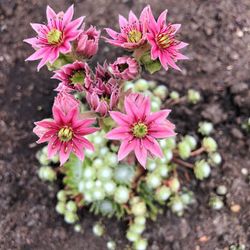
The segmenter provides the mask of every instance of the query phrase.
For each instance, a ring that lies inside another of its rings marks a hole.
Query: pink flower
[[[139,73],[140,67],[137,61],[133,58],[126,56],[122,56],[124,57],[119,57],[114,63],[110,65],[111,70],[113,75],[118,78],[125,80],[133,80],[137,77]]]
[[[37,51],[25,60],[28,61],[32,61],[36,60],[41,59],[41,60],[37,68],[38,70],[48,62],[53,64],[58,57],[60,53],[65,54],[69,53],[71,50],[71,46],[70,42],[75,40],[77,38],[81,31],[78,30],[83,21],[84,17],[81,17],[73,21],[72,19],[74,12],[73,4],[65,13],[61,12],[57,14],[47,5],[47,25],[34,23],[31,23],[32,28],[36,31],[38,37],[31,38],[23,40],[31,45]]]
[[[105,62],[103,66],[102,66],[98,64],[96,71],[95,79],[91,85],[89,87],[86,92],[86,98],[91,108],[96,112],[100,113],[101,116],[106,116],[109,110],[113,110],[116,105],[118,104],[120,91],[118,83],[116,79],[114,79],[110,72],[108,70],[108,66],[106,62]]]
[[[76,52],[80,55],[87,59],[90,58],[97,53],[99,43],[100,31],[97,30],[96,27],[92,26],[87,30],[82,32],[77,39]]]
[[[115,140],[121,140],[122,142],[118,154],[118,159],[119,161],[126,157],[133,150],[137,159],[142,166],[145,167],[148,154],[153,156],[162,157],[163,155],[162,151],[156,139],[161,139],[170,137],[175,135],[174,129],[175,127],[171,122],[166,119],[170,112],[170,110],[162,110],[158,112],[150,113],[151,105],[149,97],[144,97],[140,94],[133,94],[126,97],[124,104],[126,115],[120,112],[114,111],[110,112],[111,117],[119,126],[110,131],[106,136],[108,139]]]
[[[55,73],[52,77],[53,79],[57,79],[61,81],[60,85],[55,89],[58,91],[66,90],[67,91],[74,90],[78,91],[82,91],[85,89],[85,85],[87,88],[90,84],[92,80],[91,79],[91,71],[87,63],[82,62],[78,61],[73,62],[75,63],[65,65],[58,70],[55,71]]]
[[[189,44],[176,40],[175,36],[176,32],[180,29],[181,25],[179,24],[166,24],[166,20],[167,10],[161,13],[157,21],[157,23],[153,15],[150,7],[148,5],[147,9],[148,17],[148,33],[147,38],[152,47],[151,48],[151,58],[154,60],[159,59],[163,67],[167,70],[169,66],[178,70],[181,69],[175,64],[179,60],[187,59],[189,58],[179,52],[179,50],[187,46]]]
[[[36,143],[41,143],[48,142],[48,156],[49,158],[53,157],[56,153],[59,153],[60,162],[62,166],[67,160],[71,152],[75,154],[80,160],[84,160],[84,149],[94,150],[93,145],[83,136],[93,133],[99,129],[91,126],[95,121],[95,119],[79,119],[79,111],[78,107],[74,107],[66,112],[67,109],[61,110],[57,104],[55,104],[52,109],[53,113],[53,119],[45,119],[41,121],[35,122],[36,127],[32,131],[40,138]]]
[[[111,38],[111,39],[106,38],[107,42],[108,42],[113,45],[121,47],[129,50],[133,50],[139,47],[140,47],[146,43],[146,9],[145,7],[141,13],[139,20],[138,19],[132,11],[129,12],[129,16],[128,20],[123,17],[124,16],[119,15],[119,19],[120,33],[118,33],[115,31],[109,28],[105,29],[108,34]]]

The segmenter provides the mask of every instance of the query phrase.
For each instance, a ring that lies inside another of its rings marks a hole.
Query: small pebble
[[[246,176],[247,174],[248,176],[248,169],[244,168],[242,168],[241,171],[242,174]]]
[[[231,206],[230,209],[232,212],[237,213],[241,210],[241,206],[237,204],[235,204]]]

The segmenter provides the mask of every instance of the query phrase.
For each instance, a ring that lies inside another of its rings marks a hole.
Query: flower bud
[[[134,58],[127,56],[121,56],[123,57],[118,57],[114,63],[109,65],[110,67],[110,72],[117,78],[125,80],[134,80],[138,75],[140,71],[140,66],[138,62]]]
[[[76,224],[74,227],[74,231],[80,233],[78,232],[82,232],[82,228],[80,224]]]
[[[131,211],[134,216],[141,216],[145,215],[146,211],[147,211],[145,202],[143,201],[139,201],[141,202],[136,203],[131,206]]]
[[[158,102],[154,101],[153,102],[152,100],[151,105],[152,112],[155,112],[160,110],[160,106]]]
[[[109,182],[105,182],[104,185],[104,189],[107,195],[113,195],[116,189],[116,185],[115,182],[111,181],[107,181]]]
[[[146,250],[147,248],[148,243],[146,239],[145,239],[139,238],[141,239],[136,240],[133,245],[134,249],[137,250]]]
[[[66,210],[65,209],[65,203],[61,201],[59,201],[56,206],[56,209],[57,213],[62,214],[64,214]]]
[[[50,160],[49,160],[47,155],[43,154],[38,154],[38,157],[37,158],[40,164],[43,165],[48,165],[50,162]]]
[[[175,213],[180,216],[183,214],[184,209],[184,205],[182,201],[179,196],[174,196],[176,197],[172,197],[170,202],[170,206],[173,213]]]
[[[146,224],[146,218],[143,216],[136,216],[134,220],[134,222],[135,224],[144,225]]]
[[[97,159],[94,160],[92,166],[93,167],[97,169],[102,167],[104,163],[102,159],[97,158]]]
[[[168,185],[171,191],[174,192],[178,192],[180,188],[180,183],[178,179],[179,178],[173,177],[172,178],[168,180]]]
[[[77,215],[74,213],[70,211],[65,211],[64,215],[64,219],[66,223],[70,224],[74,224],[78,219]]]
[[[168,88],[166,86],[162,85],[161,85],[159,86],[158,86],[154,89],[153,94],[158,97],[162,100],[165,100],[168,94]]]
[[[71,212],[73,212],[73,213],[77,211],[77,206],[75,202],[73,201],[68,201],[66,204],[66,209]]]
[[[105,167],[105,166],[99,169],[98,170],[97,175],[98,179],[102,180],[103,181],[111,179],[112,177],[113,172],[111,168],[109,167]]]
[[[142,233],[145,229],[145,225],[137,224],[131,224],[129,228],[129,231],[131,231],[139,235],[142,234]]]
[[[193,150],[196,148],[197,144],[196,138],[193,136],[187,135],[184,137],[184,141],[186,141],[189,145],[192,151]]]
[[[205,137],[202,142],[202,145],[206,151],[207,152],[209,153],[214,152],[217,150],[217,144],[215,140],[211,137]]]
[[[191,192],[186,192],[181,194],[180,197],[180,198],[184,205],[194,204],[193,203],[195,202],[194,198],[194,194],[190,191]]]
[[[95,177],[95,171],[93,167],[85,167],[85,169],[83,171],[83,176],[85,180],[94,179]]]
[[[153,171],[155,170],[157,166],[156,162],[152,160],[148,160],[146,168],[147,170],[152,172]]]
[[[122,184],[129,184],[132,180],[135,172],[133,167],[128,165],[119,165],[115,168],[114,173],[114,179],[117,183]]]
[[[170,98],[173,100],[178,100],[180,97],[179,93],[176,91],[172,91],[170,94]]]
[[[115,250],[116,248],[116,243],[113,241],[108,241],[107,244],[107,249],[110,250]]]
[[[97,187],[93,190],[92,195],[94,200],[103,200],[105,197],[105,193],[102,187]]]
[[[104,226],[100,223],[96,223],[93,227],[92,230],[94,234],[95,235],[99,237],[103,236],[103,235],[105,231],[105,230]]]
[[[149,85],[147,81],[143,79],[138,79],[135,83],[134,85],[135,91],[141,92],[146,91],[149,87]]]
[[[93,200],[93,196],[91,192],[85,192],[84,195],[84,200],[88,203],[89,203],[93,202],[94,198]]]
[[[60,190],[57,194],[57,199],[60,201],[65,202],[66,200],[66,194],[64,190]]]
[[[128,230],[126,234],[126,238],[131,242],[135,242],[139,237],[139,234],[136,233],[132,231]]]
[[[51,167],[47,166],[44,166],[40,167],[40,168],[38,172],[38,175],[41,180],[45,181],[54,182],[52,181],[56,180],[57,177],[55,172]]]
[[[82,57],[87,59],[90,58],[97,53],[99,40],[100,35],[100,31],[99,31],[93,26],[91,26],[88,30],[84,31],[78,36],[76,44],[76,51],[79,56],[83,56]]]
[[[202,180],[206,178],[210,175],[211,169],[207,162],[205,160],[201,160],[196,162],[195,161],[194,172],[195,175],[198,180]]]
[[[159,201],[165,201],[170,197],[171,193],[171,192],[170,188],[169,188],[165,186],[162,186],[156,190],[156,199]]]
[[[222,161],[222,158],[220,154],[216,152],[209,154],[209,163],[212,165],[220,165]]]
[[[165,148],[171,150],[175,148],[176,146],[176,137],[171,137],[166,139],[165,138],[166,144]]]
[[[198,132],[205,136],[206,136],[210,135],[213,130],[213,124],[209,122],[199,122],[199,125]]]
[[[95,182],[94,181],[90,179],[91,180],[86,180],[84,184],[84,190],[89,190],[89,191],[95,188]]]
[[[128,188],[124,186],[119,186],[116,190],[114,194],[114,199],[117,203],[122,204],[127,203],[129,199],[129,194],[130,192]]]
[[[216,193],[219,195],[223,195],[221,196],[226,195],[227,191],[227,187],[224,185],[219,185],[216,190]]]
[[[164,178],[168,176],[168,171],[169,173],[168,166],[166,165],[161,165],[157,167],[155,171],[162,177]]]
[[[155,89],[155,88],[157,85],[158,84],[154,81],[148,81],[149,88],[151,89]]]
[[[224,206],[223,202],[220,197],[216,196],[212,196],[209,201],[209,206],[213,209],[215,210],[219,210]]]
[[[149,188],[154,189],[160,186],[161,184],[161,179],[159,175],[155,173],[148,173],[146,177],[146,183]]]
[[[201,98],[200,93],[198,91],[191,89],[188,90],[187,98],[188,102],[192,103],[190,104],[195,104],[199,102]]]
[[[101,200],[100,207],[100,212],[104,215],[108,215],[113,213],[114,212],[114,208],[113,203],[109,200],[103,200],[102,202]]]
[[[178,142],[178,152],[181,158],[184,159],[188,159],[186,158],[190,157],[191,152],[191,148],[189,143],[188,142],[183,140],[183,142],[182,140],[179,144]]]

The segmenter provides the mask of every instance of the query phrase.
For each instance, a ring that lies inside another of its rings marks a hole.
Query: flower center
[[[66,127],[61,128],[58,133],[58,138],[59,136],[60,141],[65,142],[67,142],[71,140],[73,136],[73,132],[71,128],[66,126]]]
[[[139,122],[135,124],[134,125],[132,129],[133,135],[138,138],[143,138],[147,135],[148,131],[148,127],[143,123]]]
[[[170,46],[171,46],[174,41],[171,37],[166,34],[160,34],[158,35],[156,40],[159,47],[164,49],[169,47]]]
[[[71,84],[76,85],[74,84],[79,84],[83,85],[85,79],[85,75],[83,71],[82,70],[80,71],[75,71],[70,78]]]
[[[140,41],[142,37],[142,33],[140,31],[136,30],[131,30],[130,32],[129,30],[127,41],[132,43],[136,43]]]
[[[53,29],[49,31],[47,35],[47,40],[49,44],[54,45],[55,45],[61,42],[62,34],[62,32],[61,31],[56,29]]]
[[[124,64],[119,64],[118,67],[119,72],[121,72],[121,73],[129,67],[130,66],[126,63],[122,63]]]

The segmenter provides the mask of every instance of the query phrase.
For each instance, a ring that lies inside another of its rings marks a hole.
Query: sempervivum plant
[[[188,205],[195,201],[193,193],[182,184],[193,175],[198,181],[209,177],[212,167],[220,164],[222,159],[217,151],[217,143],[211,136],[213,125],[207,122],[201,122],[197,134],[183,136],[175,134],[175,125],[171,122],[170,107],[182,103],[193,105],[199,102],[201,97],[197,90],[190,90],[182,98],[176,90],[169,93],[167,87],[163,85],[157,86],[155,82],[138,79],[143,70],[153,73],[161,69],[161,64],[166,71],[171,67],[179,70],[176,61],[187,58],[178,51],[188,44],[176,39],[175,35],[181,25],[166,23],[166,10],[162,13],[156,21],[149,6],[145,7],[138,19],[131,10],[128,20],[119,16],[120,32],[109,29],[105,29],[111,38],[104,38],[108,43],[128,50],[131,54],[117,58],[113,63],[98,64],[94,70],[88,65],[88,60],[97,53],[100,32],[93,26],[86,30],[82,27],[83,17],[73,20],[73,5],[65,12],[56,13],[47,6],[47,25],[31,24],[39,36],[25,40],[37,51],[26,60],[41,59],[38,69],[45,65],[54,72],[53,78],[59,80],[56,97],[52,109],[52,117],[35,123],[34,133],[39,137],[38,143],[49,143],[37,153],[37,158],[42,166],[39,171],[39,177],[45,181],[52,182],[56,180],[61,183],[62,188],[57,194],[56,211],[63,216],[67,223],[74,224],[75,231],[81,232],[79,221],[82,207],[87,207],[93,213],[108,217],[115,216],[121,219],[125,218],[130,220],[126,236],[133,244],[134,249],[147,249],[148,242],[142,235],[146,227],[146,218],[155,219],[164,206],[168,206],[174,213],[181,216]],[[105,232],[104,225],[98,223],[92,227],[95,235],[102,236]],[[107,249],[115,249],[116,245],[115,241],[108,241]]]

